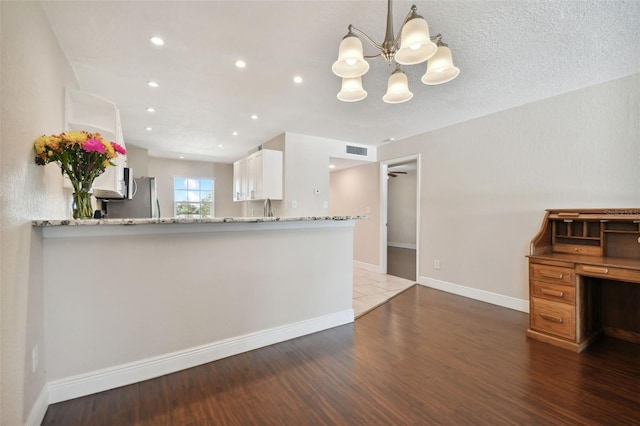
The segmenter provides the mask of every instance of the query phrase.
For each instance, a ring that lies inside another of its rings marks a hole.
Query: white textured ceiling
[[[382,59],[374,60],[363,81],[369,97],[358,103],[342,103],[335,98],[341,81],[330,72],[341,39],[351,23],[381,43],[385,31],[386,1],[233,1],[45,1],[43,6],[61,46],[75,70],[81,89],[114,101],[119,108],[126,143],[149,149],[151,155],[231,162],[258,145],[286,131],[377,146],[393,136],[398,144],[408,137],[548,97],[640,72],[640,1],[395,1],[393,9],[396,31],[413,2],[429,24],[431,34],[442,33],[462,74],[454,81],[438,86],[425,86],[420,81],[425,65],[404,66],[414,98],[405,104],[387,105],[381,100],[390,70]],[[149,37],[161,35],[167,43],[161,48],[150,45]],[[242,57],[248,64],[245,70],[235,69],[234,61]],[[297,87],[291,80],[296,73],[302,75],[305,81]],[[148,80],[156,80],[161,86],[154,90],[145,85]],[[151,105],[158,111],[152,115],[144,110]],[[365,55],[375,51],[365,44]],[[259,120],[250,120],[252,114],[258,114]]]

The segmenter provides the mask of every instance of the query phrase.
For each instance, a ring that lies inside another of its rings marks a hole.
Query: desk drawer
[[[572,305],[575,305],[575,287],[553,284],[545,282],[531,281],[531,296],[543,299],[555,301]]]
[[[554,266],[550,266],[541,264],[530,264],[530,277],[531,279],[565,285],[575,286],[574,271],[573,269]]]
[[[578,245],[557,243],[553,247],[553,252],[581,255],[602,256],[602,246]]]
[[[575,307],[565,304],[532,297],[531,300],[532,303],[530,317],[531,329],[565,338],[571,340],[575,340],[576,335],[575,316]]]
[[[580,264],[576,266],[576,273],[581,275],[606,278],[629,282],[640,283],[640,271],[621,268],[616,268],[599,266],[584,265]]]

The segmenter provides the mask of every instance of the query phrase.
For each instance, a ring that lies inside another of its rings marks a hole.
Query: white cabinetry
[[[125,148],[120,120],[119,112],[114,103],[90,93],[77,90],[67,89],[65,93],[65,130],[82,130],[92,133],[98,132],[105,140],[115,142]],[[93,193],[97,198],[126,198],[127,191],[124,178],[124,169],[127,164],[126,155],[119,155],[113,161],[116,165],[112,167],[107,167],[104,173],[94,180]],[[70,187],[68,179],[64,185]]]
[[[283,155],[282,151],[270,150],[262,150],[254,153],[249,156],[234,163],[234,201],[261,200],[268,198],[274,200],[281,200],[283,196]]]
[[[249,174],[250,198],[259,200],[266,199],[281,200],[283,196],[283,155],[282,151],[270,150],[261,150],[248,157],[252,159],[249,169]]]
[[[248,199],[248,169],[247,158],[244,158],[235,162],[234,161],[233,174],[234,178],[233,183],[233,201],[243,201]]]

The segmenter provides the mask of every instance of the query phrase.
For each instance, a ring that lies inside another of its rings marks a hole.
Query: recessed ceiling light
[[[146,127],[145,130],[150,131],[152,131],[152,128],[150,127]]]
[[[246,62],[242,60],[236,60],[235,62],[235,66],[238,68],[242,69],[246,67]]]
[[[234,136],[238,136],[238,132],[237,131],[233,131],[232,134]]]
[[[155,88],[159,87],[159,84],[157,82],[153,81],[148,81],[148,83],[147,83],[149,87],[151,87]]]
[[[150,38],[151,43],[157,46],[161,46],[164,45],[164,41],[162,38],[155,36]]]
[[[299,84],[303,82],[303,78],[300,76],[294,76],[293,78],[293,82],[297,84]]]
[[[258,119],[258,116],[255,114],[254,113],[251,117],[251,119],[256,120]]]
[[[152,113],[156,111],[153,107],[147,107],[144,109],[148,112]]]
[[[335,169],[336,167],[336,165],[332,164],[330,164],[329,167],[331,169]]]
[[[218,144],[219,149],[220,148],[224,148],[225,147],[221,144]]]
[[[182,155],[178,157],[181,159],[183,159],[186,158]]]

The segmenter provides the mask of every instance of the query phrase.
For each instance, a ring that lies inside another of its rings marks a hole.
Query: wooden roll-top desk
[[[640,209],[567,209],[563,210],[547,210],[540,231],[531,242],[529,260],[530,312],[530,326],[526,334],[532,338],[578,352],[582,351],[602,333],[631,342],[640,343]]]

